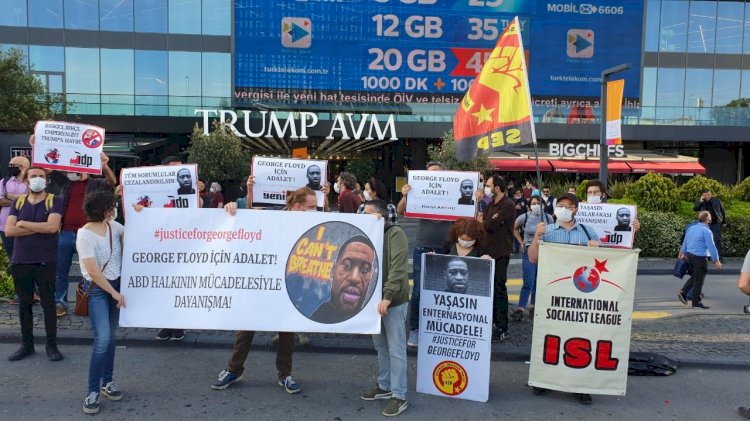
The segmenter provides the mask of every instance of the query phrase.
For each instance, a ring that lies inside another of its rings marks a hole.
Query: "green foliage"
[[[609,185],[609,190],[607,195],[608,199],[622,199],[626,194],[627,187],[634,182],[632,179],[628,178],[623,180],[610,180]]]
[[[652,173],[648,173],[637,181],[627,186],[626,191],[626,195],[636,201],[640,210],[668,212],[672,212],[676,211],[679,205],[679,199],[676,186],[672,180],[660,174]]]
[[[690,220],[670,212],[646,211],[638,208],[638,216],[641,226],[640,230],[635,236],[635,241],[634,248],[641,248],[641,256],[660,257],[675,257],[678,255],[680,243],[684,229]]]
[[[704,177],[700,175],[696,175],[679,188],[679,195],[681,200],[692,202],[696,202],[699,200],[703,190],[707,189],[711,191],[713,197],[718,197],[720,200],[725,201],[729,199],[729,191],[726,186],[716,180]]]
[[[732,188],[731,194],[733,198],[743,201],[750,202],[750,176],[741,182],[736,185]]]
[[[48,94],[43,84],[34,76],[26,65],[23,51],[14,48],[6,52],[0,51],[0,94],[0,131],[31,131],[36,121],[50,119],[56,114],[64,113],[67,104],[62,95],[54,94]]]
[[[696,219],[697,213],[693,210],[694,202],[680,201],[677,208],[676,213],[680,216],[684,218],[692,220]]]
[[[456,157],[456,148],[452,129],[443,135],[443,140],[441,146],[428,146],[428,156],[431,161],[438,161],[444,164],[447,170],[466,171],[476,171],[486,173],[491,172],[493,168],[490,165],[489,158],[485,155],[478,155],[475,159],[464,161],[459,161]]]
[[[562,180],[558,180],[553,178],[543,182],[542,187],[550,187],[550,194],[552,197],[556,197],[563,193],[567,192],[567,190],[571,185],[570,181]]]
[[[362,189],[364,189],[365,183],[369,182],[370,178],[374,175],[375,171],[375,166],[372,160],[358,159],[356,160],[351,160],[347,162],[345,167],[345,171],[354,174]]]
[[[208,136],[203,133],[203,129],[196,124],[191,135],[191,143],[188,149],[188,160],[198,164],[198,172],[201,179],[221,182],[231,180],[239,180],[250,173],[250,161],[251,157],[248,151],[244,149],[240,138],[226,125],[222,124],[218,121],[214,121],[212,130]]]
[[[587,179],[583,179],[579,184],[576,189],[576,194],[580,201],[581,200],[586,200],[587,196],[587,184],[589,180]]]
[[[616,199],[608,199],[607,203],[614,204],[619,204],[632,205],[637,206],[637,202],[633,199],[628,197],[622,197],[624,198]]]
[[[9,261],[4,250],[0,243],[0,298],[5,298],[10,299],[13,297],[15,289],[13,279],[7,271]]]
[[[743,215],[733,215],[727,219],[729,225],[722,229],[722,244],[725,257],[744,257],[750,248],[750,217],[747,212]],[[745,203],[745,207],[750,207],[750,204]]]

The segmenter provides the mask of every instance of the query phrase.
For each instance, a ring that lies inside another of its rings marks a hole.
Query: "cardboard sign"
[[[199,197],[197,185],[198,177],[196,164],[175,165],[125,168],[121,171],[120,178],[123,189],[123,208],[127,219],[133,212],[132,205],[137,204],[149,208],[153,207],[168,208],[199,208]]]
[[[439,220],[455,220],[465,217],[474,217],[477,207],[475,194],[479,184],[479,172],[443,171],[424,171],[408,171],[408,183],[411,188],[407,196],[405,216],[409,217]]]
[[[637,216],[637,208],[631,205],[609,204],[598,204],[580,203],[578,207],[578,211],[576,215],[576,221],[586,225],[594,229],[601,241],[601,247],[622,248],[633,248],[634,236],[633,223]]]
[[[51,121],[38,121],[35,127],[35,139],[32,156],[32,165],[60,171],[84,173],[99,175],[102,173],[101,155],[104,143],[105,129],[95,126],[83,124]]]
[[[255,177],[255,184],[253,188],[253,206],[264,206],[285,205],[288,192],[293,191],[306,186],[315,191],[318,202],[318,207],[322,209],[324,205],[324,196],[320,188],[327,183],[327,161],[260,157],[255,156],[252,162],[252,173]]]

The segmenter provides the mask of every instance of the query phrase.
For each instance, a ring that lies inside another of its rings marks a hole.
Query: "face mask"
[[[534,215],[539,215],[541,211],[541,206],[537,204],[533,205],[531,205],[531,210]]]
[[[212,193],[216,193],[216,189],[214,188],[210,188],[210,192]]]
[[[472,240],[468,241],[466,240],[458,239],[458,242],[460,246],[466,248],[470,248],[475,244],[476,240]]]
[[[8,172],[10,177],[16,177],[20,174],[21,170],[19,167],[9,167],[9,171]]]
[[[118,216],[118,210],[116,206],[113,210],[113,214],[111,218],[111,220],[116,220]]]
[[[371,195],[368,191],[364,191],[364,196],[366,201],[370,201],[372,200],[372,196]]]
[[[334,184],[334,189],[335,193],[340,193],[340,188],[338,183],[336,184]]]
[[[492,197],[493,195],[492,189],[489,187],[485,187],[484,190],[484,194],[489,197]]]
[[[81,178],[81,176],[77,173],[69,173],[71,172],[67,173],[67,177],[70,181],[75,182],[79,181]]]
[[[563,207],[556,207],[554,212],[556,216],[558,221],[565,223],[572,221],[573,217],[573,212]]]
[[[587,198],[587,203],[596,204],[602,203],[601,202],[601,198],[600,196],[588,195]]]
[[[29,189],[34,192],[36,193],[40,192],[44,190],[46,186],[46,179],[41,177],[36,177],[29,180]]]

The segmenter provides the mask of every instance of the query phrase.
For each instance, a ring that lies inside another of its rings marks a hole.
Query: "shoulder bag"
[[[94,280],[90,281],[89,287],[84,290],[84,280],[81,280],[77,286],[76,291],[76,302],[74,312],[75,315],[84,317],[88,317],[89,308],[88,303],[89,294],[91,289],[95,284]],[[108,232],[109,234],[110,256],[101,269],[102,275],[112,257],[113,249],[113,238],[111,226],[107,223]]]

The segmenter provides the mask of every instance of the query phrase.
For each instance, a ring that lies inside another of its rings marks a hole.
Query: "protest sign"
[[[302,332],[326,332],[371,334],[380,332],[380,318],[376,310],[381,294],[380,286],[383,239],[383,221],[366,215],[260,210],[239,210],[235,217],[219,209],[163,209],[152,208],[130,213],[126,227],[122,276],[122,292],[127,300],[127,307],[121,310],[120,325],[126,327],[159,327],[191,329],[248,330]]]
[[[36,123],[34,132],[35,136],[32,165],[55,170],[93,174],[98,175],[102,173],[101,156],[103,149],[105,129],[96,126],[74,123],[50,121],[40,121]]]
[[[196,164],[183,164],[174,166],[158,166],[125,168],[121,170],[120,178],[123,189],[122,195],[123,199],[123,208],[127,218],[133,212],[132,208],[135,203],[146,207],[179,208],[199,208],[199,196],[197,186],[198,177]]]
[[[532,386],[568,392],[613,395],[625,395],[627,380],[633,304],[639,251],[597,247],[585,247],[543,242],[539,248],[539,261],[529,383]]]
[[[479,173],[475,172],[445,171],[409,171],[407,179],[411,189],[408,193],[405,216],[409,217],[439,220],[456,220],[463,217],[475,217],[476,203],[475,193],[479,183]]]
[[[306,186],[315,191],[319,209],[324,207],[324,196],[321,190],[322,186],[327,184],[327,160],[311,160],[276,158],[254,156],[252,163],[252,173],[255,177],[255,184],[253,188],[253,206],[262,206],[285,205],[287,193]]]
[[[637,208],[631,205],[611,204],[598,204],[580,203],[578,207],[578,211],[576,215],[576,221],[592,228],[600,238],[602,247],[621,248],[632,248],[634,240],[633,222],[637,216]]]
[[[424,253],[422,257],[422,290],[420,302],[420,344],[418,352],[417,391],[441,396],[486,402],[488,398],[491,349],[494,260]]]

